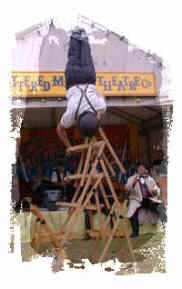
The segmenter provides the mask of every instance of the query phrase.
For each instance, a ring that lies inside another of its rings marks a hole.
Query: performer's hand
[[[65,185],[66,184],[70,183],[70,181],[69,177],[65,177],[64,180]]]
[[[135,186],[139,180],[139,178],[140,177],[136,176],[133,183],[133,187],[135,187]]]
[[[66,156],[71,156],[72,152],[71,153],[70,148],[69,146],[66,150]]]
[[[157,195],[157,190],[153,190],[152,189],[151,194],[153,197]]]
[[[74,151],[71,150],[72,146],[70,143],[69,146],[66,147],[66,156],[70,156],[74,154]]]

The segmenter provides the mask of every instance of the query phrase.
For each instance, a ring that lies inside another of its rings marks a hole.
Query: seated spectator
[[[75,165],[75,160],[74,156],[69,156],[65,157],[63,162],[64,170],[64,175],[66,176],[74,174],[75,170],[74,163]]]
[[[64,182],[64,178],[65,176],[64,171],[64,167],[63,169],[62,163],[58,163],[58,171],[60,182]]]
[[[60,185],[59,186],[45,178],[43,178],[41,182],[34,192],[34,194],[32,194],[40,199],[39,206],[40,207],[49,209],[50,211],[53,210],[53,211],[57,210],[57,208],[55,204],[56,201],[63,201],[64,199],[64,187]]]
[[[132,233],[131,237],[137,237],[139,234],[139,223],[138,214],[140,207],[151,211],[157,214],[160,219],[163,223],[167,221],[167,217],[163,206],[161,200],[159,200],[160,193],[160,189],[157,185],[154,179],[148,174],[148,171],[145,164],[139,164],[136,169],[136,174],[130,177],[129,178],[125,186],[125,190],[128,192],[129,202],[129,206],[126,215],[126,217],[130,219],[132,229]]]
[[[47,160],[45,161],[44,162],[42,166],[43,172],[43,177],[48,179],[51,180],[51,178],[54,168],[54,164],[51,162]]]
[[[51,182],[56,183],[61,183],[63,181],[63,177],[62,176],[62,180],[59,172],[59,168],[56,167],[58,166],[53,166],[52,169],[51,178]]]

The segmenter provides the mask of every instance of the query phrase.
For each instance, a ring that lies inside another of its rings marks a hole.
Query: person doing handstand
[[[102,114],[106,111],[106,103],[104,97],[99,94],[96,88],[96,74],[95,69],[92,58],[90,46],[84,29],[77,29],[72,32],[70,40],[68,54],[68,59],[65,72],[65,77],[67,93],[67,108],[60,121],[57,126],[57,134],[60,139],[65,146],[68,152],[71,145],[65,130],[75,125],[76,125],[81,135],[87,137],[91,137],[95,135],[99,127],[100,123],[100,118]]]

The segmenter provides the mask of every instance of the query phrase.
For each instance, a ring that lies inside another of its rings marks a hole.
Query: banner
[[[96,84],[98,91],[102,94],[107,97],[154,97],[157,95],[155,81],[155,77],[154,73],[141,73],[135,72],[122,73],[116,72],[108,73],[104,72],[102,73],[97,73],[97,79]],[[17,98],[23,98],[28,97],[33,98],[56,97],[66,97],[65,80],[64,72],[11,72],[11,96]]]

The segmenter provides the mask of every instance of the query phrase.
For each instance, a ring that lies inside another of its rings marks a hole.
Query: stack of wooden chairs
[[[117,234],[121,223],[122,234],[126,239],[129,251],[133,262],[135,262],[135,256],[133,250],[132,245],[124,216],[124,212],[127,200],[120,202],[111,178],[114,177],[115,173],[111,165],[111,158],[117,165],[123,174],[125,170],[121,162],[114,151],[102,128],[100,128],[97,137],[85,138],[84,144],[74,146],[70,148],[70,153],[81,153],[79,164],[76,173],[65,178],[65,182],[73,182],[76,187],[75,193],[72,199],[71,203],[61,202],[57,202],[56,205],[59,206],[69,207],[68,215],[63,225],[58,233],[53,233],[39,210],[36,206],[31,205],[31,210],[37,217],[37,218],[34,236],[32,240],[32,246],[37,250],[41,243],[50,239],[56,249],[58,256],[62,259],[69,259],[69,258],[63,248],[65,241],[69,239],[71,230],[75,225],[79,218],[80,213],[87,209],[90,212],[97,212],[99,224],[99,236],[101,239],[102,246],[101,255],[97,251],[98,246],[97,241],[93,249],[92,259],[96,259],[99,263],[103,262],[105,256],[110,246],[113,239]],[[113,201],[111,205],[108,199],[108,196],[105,190],[105,185],[109,188]],[[101,211],[104,206],[108,209],[108,216],[104,219]],[[93,222],[91,222],[91,229],[89,233],[92,238],[96,232],[93,227]],[[99,198],[99,194],[101,194],[104,201],[104,203],[100,203]],[[110,228],[110,219],[114,220],[113,224],[113,228]],[[47,232],[47,236],[42,233],[42,229]],[[91,203],[91,198],[96,201]],[[98,167],[100,167],[101,171],[98,171]],[[37,224],[39,224],[39,228],[38,230]]]

